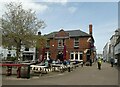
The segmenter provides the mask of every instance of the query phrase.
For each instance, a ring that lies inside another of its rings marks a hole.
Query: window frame
[[[47,40],[46,47],[50,47],[50,40]]]
[[[29,47],[25,47],[25,51],[29,51],[30,50]]]
[[[72,60],[74,60],[74,52],[70,52],[70,58]],[[71,56],[71,55],[73,55],[73,59]]]
[[[74,47],[79,47],[79,38],[77,37],[78,38],[74,38]],[[77,44],[77,45],[76,46],[76,44]]]
[[[65,40],[63,39],[59,39],[58,42],[58,47],[64,47]],[[61,41],[61,46],[60,44]]]

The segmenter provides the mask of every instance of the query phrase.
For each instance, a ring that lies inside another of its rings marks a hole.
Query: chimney
[[[89,24],[89,34],[92,35],[92,24]]]
[[[38,35],[41,36],[41,32],[39,30]]]

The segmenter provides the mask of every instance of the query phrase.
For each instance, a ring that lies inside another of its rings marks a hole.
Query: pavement
[[[80,67],[82,66],[77,67],[76,69],[71,72],[67,72],[67,71],[63,73],[57,73],[59,72],[48,74],[50,75],[44,75],[40,77],[36,76],[32,77],[29,79],[25,79],[19,78],[19,79],[15,77],[3,77],[2,80],[2,85],[118,85],[118,70],[115,66],[113,67],[110,66],[110,64],[106,63],[103,62],[102,65],[102,69],[100,70],[97,69],[97,63],[95,63],[91,66],[86,66]]]

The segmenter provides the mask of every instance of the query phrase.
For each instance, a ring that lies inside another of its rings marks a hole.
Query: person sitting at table
[[[47,58],[45,61],[45,66],[47,66],[48,68],[49,64]]]
[[[70,65],[70,60],[67,60],[66,63],[68,65]]]
[[[75,60],[75,64],[78,64],[78,60],[76,58]]]
[[[57,59],[55,62],[55,63],[60,64],[60,59]]]
[[[54,59],[52,62],[52,64],[55,64],[56,63]]]
[[[67,60],[64,60],[63,63],[63,65],[67,65]]]
[[[52,63],[53,60],[50,55],[49,58],[48,63]]]

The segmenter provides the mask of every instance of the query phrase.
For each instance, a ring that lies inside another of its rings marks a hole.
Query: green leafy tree
[[[35,44],[38,43],[38,39],[42,37],[39,36],[39,37],[36,35],[39,29],[41,29],[45,27],[46,26],[44,22],[45,21],[39,20],[38,19],[34,11],[30,9],[28,10],[23,9],[22,4],[20,3],[14,3],[10,2],[12,3],[6,4],[7,10],[4,15],[3,15],[1,19],[2,31],[3,31],[2,34],[2,42],[4,43],[2,43],[4,47],[11,47],[11,46],[15,48],[16,50],[17,58],[20,58],[21,50],[21,46],[24,45],[28,47],[34,46],[32,47],[39,46]],[[41,41],[42,43],[42,40]]]

